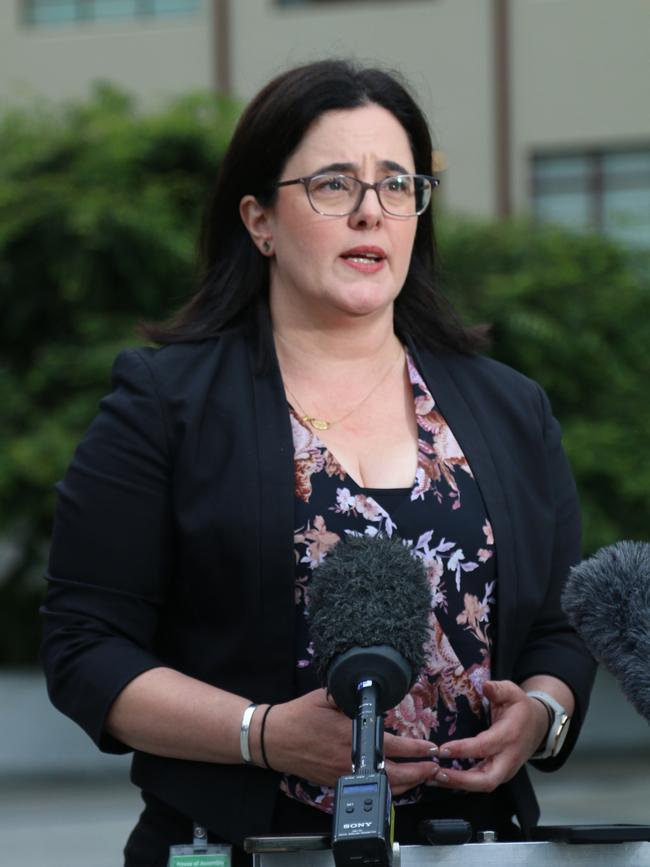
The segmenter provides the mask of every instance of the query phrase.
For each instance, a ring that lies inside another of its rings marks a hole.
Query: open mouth
[[[386,254],[381,248],[361,247],[357,247],[346,251],[341,257],[351,264],[370,265],[376,265],[382,262],[386,259]]]
[[[362,256],[352,256],[346,255],[342,257],[349,261],[363,263],[376,262],[381,261],[381,257],[374,256],[370,255]]]

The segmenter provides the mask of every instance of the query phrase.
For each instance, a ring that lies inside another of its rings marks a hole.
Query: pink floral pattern
[[[413,488],[403,491],[378,491],[360,488],[310,427],[290,408],[293,437],[297,529],[294,534],[296,569],[296,668],[300,694],[318,686],[312,664],[313,652],[308,625],[309,577],[345,535],[398,535],[424,565],[432,594],[425,665],[409,693],[385,715],[385,730],[398,735],[440,741],[474,735],[488,724],[482,684],[490,677],[491,623],[494,617],[496,574],[493,532],[468,462],[410,356],[406,354],[418,431],[418,467]],[[290,796],[328,813],[333,810],[333,789],[285,775],[281,789]],[[395,803],[411,803],[421,798],[421,788],[405,793]],[[470,766],[469,761],[456,766]]]

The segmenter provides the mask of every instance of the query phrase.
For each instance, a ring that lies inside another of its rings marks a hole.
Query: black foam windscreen
[[[562,604],[569,620],[596,659],[603,663],[619,682],[624,694],[650,723],[650,543],[624,541],[601,549],[591,557],[571,569],[562,597]]]
[[[309,613],[316,668],[322,683],[326,682],[327,672],[334,659],[352,648],[388,645],[402,655],[411,667],[414,679],[424,665],[424,643],[427,637],[428,616],[431,610],[431,594],[423,564],[411,552],[400,538],[377,536],[347,536],[333,548],[322,563],[313,571],[309,587]]]

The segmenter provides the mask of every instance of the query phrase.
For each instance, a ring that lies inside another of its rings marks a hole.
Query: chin
[[[384,287],[368,286],[351,290],[348,286],[345,296],[339,300],[338,306],[341,311],[356,316],[362,316],[380,313],[392,305],[398,293],[387,291]]]
[[[380,316],[390,307],[392,307],[392,303],[385,303],[380,305],[376,304],[370,304],[342,305],[338,306],[339,312],[349,317],[358,318]]]

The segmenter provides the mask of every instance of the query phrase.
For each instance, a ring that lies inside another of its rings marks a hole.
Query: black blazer
[[[58,708],[78,722],[104,751],[125,752],[128,748],[103,733],[104,720],[113,700],[128,682],[143,671],[162,664],[259,702],[282,702],[294,697],[294,657],[293,446],[282,382],[275,357],[266,371],[257,368],[255,342],[244,329],[235,329],[214,340],[123,352],[113,366],[113,388],[78,448],[58,491],[44,617],[43,657],[51,699]],[[594,662],[560,610],[560,589],[570,566],[579,559],[579,512],[575,488],[560,442],[560,429],[538,384],[488,358],[432,353],[410,346],[417,365],[469,461],[481,491],[494,532],[497,555],[497,615],[493,678],[518,681],[537,673],[555,674],[572,688],[578,705],[562,755],[539,764],[551,771],[570,753],[583,720],[594,675]],[[231,842],[240,842],[246,835],[268,833],[279,775],[256,767],[180,761],[135,752],[132,770],[134,782]],[[505,787],[524,826],[536,823],[539,813],[525,770]]]

